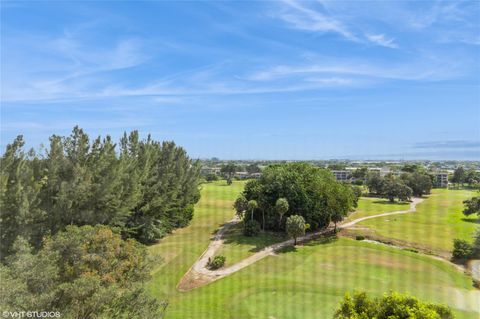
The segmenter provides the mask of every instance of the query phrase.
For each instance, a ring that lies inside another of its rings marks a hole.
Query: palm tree
[[[249,211],[250,209],[251,215],[251,219],[253,222],[253,216],[254,210],[258,208],[258,204],[256,200],[250,200],[247,205],[248,209]]]
[[[278,224],[279,230],[281,227],[281,222],[284,214],[288,211],[289,207],[289,205],[287,199],[283,198],[278,198],[275,205],[275,209],[277,213],[279,216],[279,220]]]

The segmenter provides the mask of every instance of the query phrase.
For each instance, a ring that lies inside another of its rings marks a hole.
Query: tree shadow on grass
[[[290,245],[281,248],[277,250],[276,251],[277,254],[281,254],[288,253],[296,252],[297,250],[297,246]]]
[[[474,219],[476,218],[471,219],[473,218],[462,218],[461,220],[465,222],[473,223],[476,224],[480,224],[480,218]]]
[[[334,234],[331,234],[316,238],[303,244],[305,246],[315,246],[331,244],[337,241],[338,239],[338,237]]]
[[[282,233],[266,232],[262,232],[255,236],[245,236],[243,233],[243,223],[239,223],[234,225],[225,233],[223,238],[225,245],[238,245],[253,246],[248,252],[258,252],[266,247],[283,241],[289,239]]]
[[[405,205],[405,206],[410,204],[410,202],[402,202],[394,201],[396,202],[391,202],[388,200],[377,200],[372,202],[376,204],[391,205],[393,204],[398,205]]]

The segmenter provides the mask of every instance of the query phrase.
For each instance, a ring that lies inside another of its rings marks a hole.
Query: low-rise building
[[[333,173],[337,181],[345,182],[349,181],[350,176],[350,172],[346,170],[332,170],[331,172]]]
[[[434,187],[443,188],[447,188],[448,186],[448,173],[443,172],[441,173],[434,173]]]

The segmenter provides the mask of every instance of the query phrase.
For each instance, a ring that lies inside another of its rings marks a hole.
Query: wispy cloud
[[[351,41],[361,43],[368,43],[394,49],[400,47],[395,42],[393,38],[388,37],[383,34],[367,33],[363,31],[361,27],[357,26],[350,21],[346,21],[339,17],[329,12],[321,1],[317,2],[304,2],[293,0],[284,0],[280,2],[283,4],[277,16],[294,28],[314,32],[320,32],[324,33],[329,32],[338,34],[344,38]]]
[[[436,81],[448,79],[463,75],[463,69],[461,64],[436,58],[423,57],[416,60],[393,64],[380,62],[374,63],[367,60],[357,59],[340,59],[324,57],[313,57],[307,63],[278,65],[255,71],[245,77],[253,81],[271,81],[279,79],[294,78],[299,78],[308,76],[338,77],[354,79],[357,81],[374,79],[393,80],[424,81]]]
[[[378,45],[390,48],[394,48],[395,49],[399,47],[395,42],[396,41],[392,38],[388,38],[383,34],[366,34],[367,39],[373,43],[378,44]]]
[[[325,13],[323,13],[318,10],[312,9],[304,5],[300,2],[292,0],[283,0],[282,2],[285,6],[283,10],[277,16],[282,19],[293,27],[302,30],[321,32],[332,32],[337,33],[349,40],[356,41],[358,40],[356,36],[349,31],[341,22]],[[317,4],[321,10],[321,4]]]

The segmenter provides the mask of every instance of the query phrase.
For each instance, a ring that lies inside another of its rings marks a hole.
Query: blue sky
[[[46,143],[51,134],[68,134],[73,126],[78,124],[93,136],[109,134],[116,138],[124,131],[137,130],[161,140],[172,140],[185,147],[192,157],[235,159],[317,159],[340,158],[369,159],[480,159],[480,2],[442,1],[310,1],[226,2],[54,1],[50,2],[2,1],[1,44],[1,149],[18,134],[24,134],[28,147]]]

